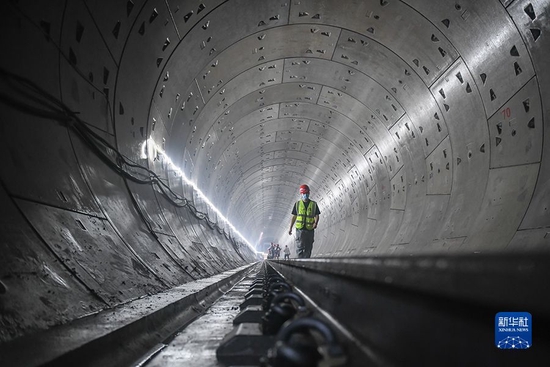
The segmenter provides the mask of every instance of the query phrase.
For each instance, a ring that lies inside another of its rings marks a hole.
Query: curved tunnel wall
[[[1,340],[8,340],[37,328],[43,328],[253,261],[254,253],[201,200],[166,161],[169,156],[250,241],[259,237],[294,246],[287,233],[291,207],[300,184],[308,183],[322,210],[313,256],[360,256],[365,254],[466,252],[546,251],[548,225],[548,152],[544,145],[550,81],[547,1],[375,1],[137,1],[113,2],[57,0],[43,4],[22,1],[3,3],[2,44],[3,103],[1,112],[2,190]],[[149,168],[194,206],[173,206],[154,184],[140,184],[121,177],[95,155],[69,119],[42,113],[46,94],[60,100],[100,136],[133,161]],[[207,213],[213,223],[203,220],[192,208]],[[46,91],[37,94],[29,80]]]

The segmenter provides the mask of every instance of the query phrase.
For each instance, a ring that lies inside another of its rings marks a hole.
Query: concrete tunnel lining
[[[424,0],[392,1],[205,1],[195,3],[173,0],[128,1],[123,3],[60,0],[46,4],[11,2],[3,3],[2,48],[7,51],[0,64],[3,76],[0,132],[4,162],[0,167],[2,215],[0,277],[6,293],[0,294],[2,342],[45,328],[256,261],[254,252],[223,222],[216,229],[184,207],[173,206],[153,188],[123,179],[101,161],[68,124],[20,111],[6,103],[6,95],[33,107],[44,107],[23,91],[29,86],[6,75],[26,77],[77,113],[78,117],[130,159],[153,170],[199,210],[217,219],[192,189],[172,172],[161,155],[142,158],[142,146],[154,142],[206,195],[251,243],[259,237],[295,247],[288,234],[289,214],[299,184],[308,183],[323,212],[312,255],[319,257],[358,257],[369,255],[469,254],[474,253],[534,253],[547,251],[549,176],[546,126],[549,113],[548,1],[431,2]]]

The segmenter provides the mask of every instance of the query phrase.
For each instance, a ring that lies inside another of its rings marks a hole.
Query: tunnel
[[[101,353],[92,344],[102,339],[70,327],[104,316],[103,329],[114,329],[122,309],[148,307],[162,301],[170,304],[190,293],[198,302],[177,306],[185,312],[205,313],[205,299],[220,295],[252,271],[269,268],[292,281],[328,319],[335,320],[368,358],[350,352],[347,365],[505,365],[527,358],[527,365],[547,365],[549,348],[550,202],[549,134],[545,130],[550,114],[550,1],[544,0],[211,0],[46,1],[10,0],[2,2],[0,83],[0,183],[0,366],[52,365],[69,350],[54,351],[52,340],[62,347],[81,337],[92,348],[79,356],[80,363]],[[294,235],[287,233],[301,184],[307,184],[321,212],[311,259],[297,259]],[[526,351],[500,351],[494,346],[495,312],[529,312],[533,318],[533,347]],[[263,260],[269,243],[291,248],[290,260]],[[162,334],[149,325],[144,334],[173,335],[186,321]],[[130,363],[96,360],[89,365],[138,365]],[[428,342],[410,346],[422,333]],[[466,342],[474,331],[473,346]]]

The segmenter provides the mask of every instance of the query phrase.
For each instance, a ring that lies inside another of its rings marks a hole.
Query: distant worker
[[[280,257],[280,255],[281,249],[279,244],[275,244],[275,257],[278,261]]]
[[[289,260],[290,258],[290,249],[287,244],[286,246],[285,244],[284,255],[284,260]]]
[[[273,259],[274,257],[274,244],[272,241],[268,249],[267,259]]]
[[[296,225],[296,235],[295,233],[296,250],[298,258],[310,258],[311,256],[314,239],[314,231],[318,224],[320,212],[316,202],[309,199],[310,190],[307,185],[301,185],[299,190],[301,196],[301,200],[297,201],[293,207],[289,235],[292,235],[292,229],[295,223]]]

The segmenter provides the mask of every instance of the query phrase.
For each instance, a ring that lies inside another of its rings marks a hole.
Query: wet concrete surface
[[[233,320],[240,311],[239,306],[244,300],[244,297],[252,283],[252,278],[248,277],[239,283],[219,299],[207,312],[192,323],[176,336],[163,350],[143,366],[148,367],[175,366],[195,366],[212,367],[225,366],[216,360],[216,351],[225,335],[233,329]]]
[[[0,366],[35,366],[50,362],[57,363],[60,357],[62,361],[82,359],[82,355],[92,354],[97,359],[86,364],[93,365],[100,360],[103,366],[125,365],[116,363],[113,359],[120,358],[121,363],[127,359],[136,360],[132,355],[143,354],[143,348],[149,349],[155,344],[165,339],[199,315],[226,289],[230,289],[231,279],[244,276],[248,265],[204,279],[191,282],[162,293],[138,299],[124,305],[82,318],[71,323],[50,329],[44,332],[21,338],[5,344],[0,349]],[[33,353],[27,353],[29,345],[33,345]],[[104,349],[102,343],[110,346],[111,351]],[[152,338],[160,339],[152,343]]]

